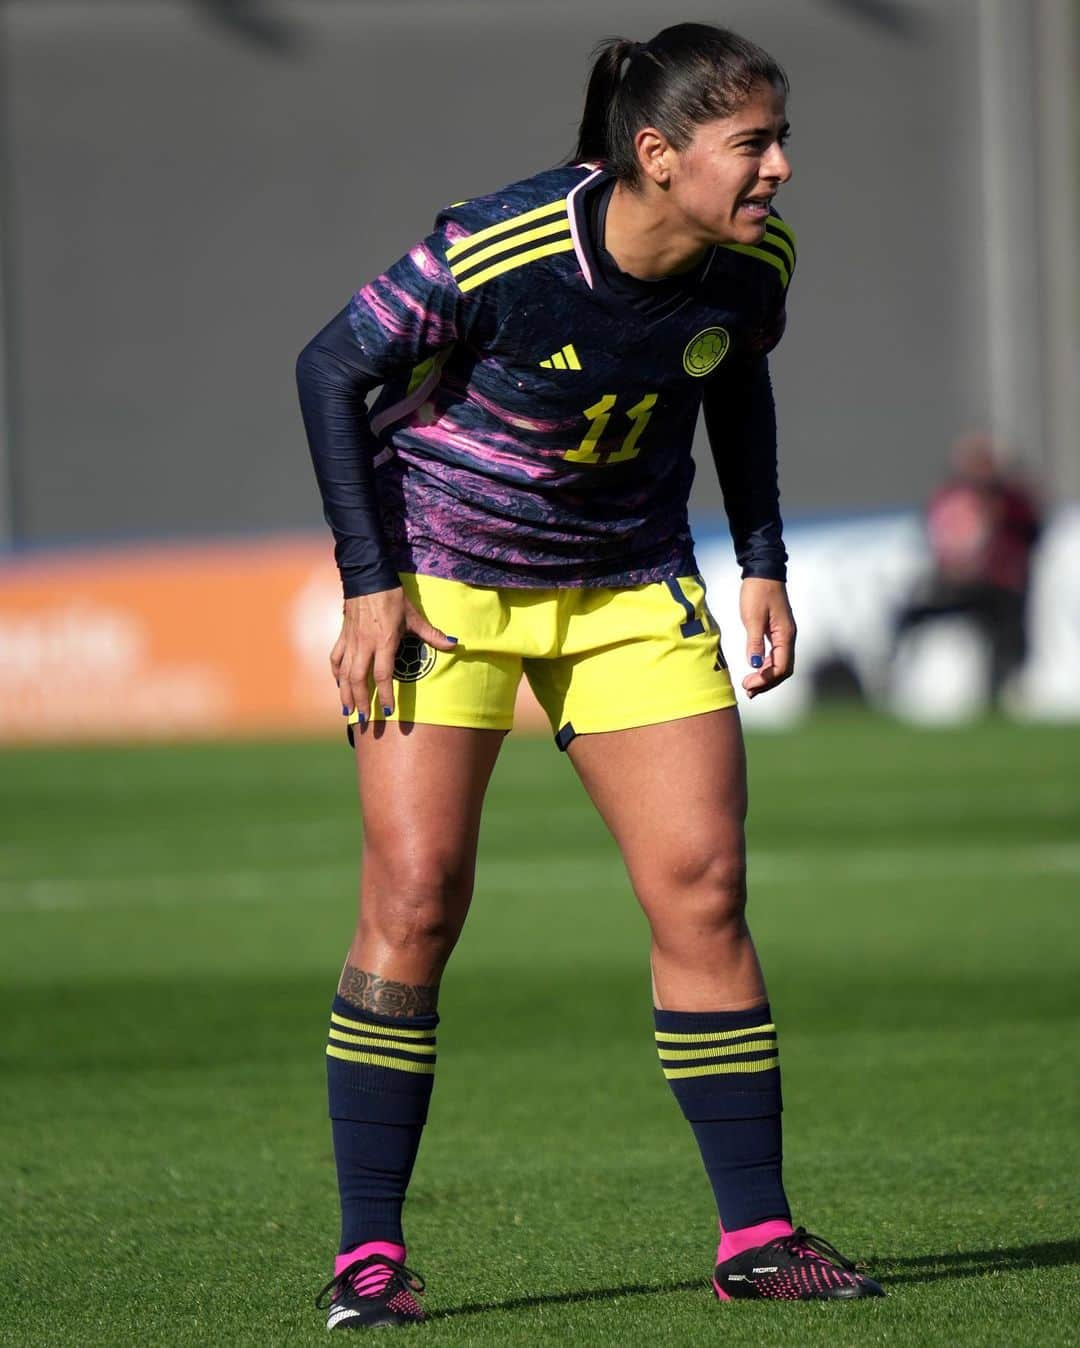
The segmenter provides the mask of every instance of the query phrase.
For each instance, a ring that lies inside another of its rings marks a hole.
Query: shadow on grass
[[[999,1272],[1013,1272],[1028,1269],[1080,1265],[1080,1237],[1066,1240],[999,1249],[958,1251],[941,1254],[926,1254],[882,1260],[882,1280],[889,1286],[982,1276]]]
[[[613,1300],[623,1296],[652,1295],[698,1290],[704,1292],[708,1289],[708,1282],[705,1278],[659,1285],[633,1285],[522,1297],[484,1303],[469,1304],[430,1312],[429,1319],[433,1320],[494,1311],[511,1311],[549,1305],[567,1305],[584,1302]]]
[[[881,1278],[887,1289],[901,1285],[982,1276],[995,1273],[1080,1264],[1080,1238],[1003,1249],[958,1251],[941,1254],[926,1254],[882,1260]],[[689,1291],[707,1291],[709,1282],[705,1278],[658,1285],[629,1285],[564,1293],[554,1293],[458,1306],[432,1312],[428,1318],[434,1320],[497,1311],[512,1311],[550,1305],[567,1305],[592,1301],[613,1300],[623,1296],[658,1295]]]

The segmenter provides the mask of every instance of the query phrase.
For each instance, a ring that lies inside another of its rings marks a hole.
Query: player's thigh
[[[629,729],[576,736],[567,751],[586,789],[619,846],[636,892],[650,918],[660,918],[690,891],[730,889],[735,896],[740,891],[745,860],[744,826],[747,799],[745,755],[738,711],[733,707]]]
[[[364,834],[365,870],[377,869],[390,887],[442,886],[452,890],[471,883],[483,801],[505,732],[391,721],[370,727],[356,738],[356,758]]]

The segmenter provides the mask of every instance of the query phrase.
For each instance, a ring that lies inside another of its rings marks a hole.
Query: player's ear
[[[642,127],[635,135],[634,140],[635,151],[642,174],[664,188],[670,179],[672,151],[670,143],[660,130],[651,126]]]

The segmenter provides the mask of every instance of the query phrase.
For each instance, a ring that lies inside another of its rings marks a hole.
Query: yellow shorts
[[[548,717],[561,750],[577,735],[637,727],[733,706],[736,699],[721,648],[719,630],[705,602],[705,589],[699,576],[623,588],[482,588],[431,576],[404,574],[401,578],[407,596],[436,628],[459,638],[460,649],[444,654],[409,634],[400,645],[394,671],[395,709],[389,719],[447,726],[504,730],[511,728],[517,691],[523,672]],[[372,705],[372,721],[384,720],[380,707]]]

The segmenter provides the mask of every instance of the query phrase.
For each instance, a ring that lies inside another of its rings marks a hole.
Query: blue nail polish
[[[342,715],[347,717],[350,713],[349,707],[343,704],[342,707]]]
[[[760,669],[763,664],[763,656],[755,654],[750,657],[750,664],[753,669]]]
[[[392,713],[392,707],[384,705],[382,708],[383,715],[388,718]]]
[[[362,729],[366,724],[366,716],[362,713],[358,713],[358,724]]]
[[[447,634],[446,639],[454,644],[458,644],[458,637]]]

